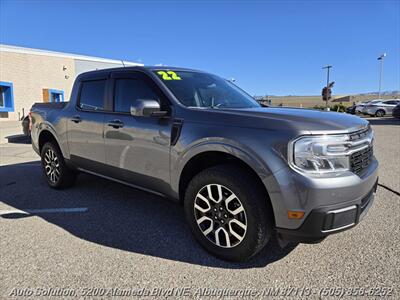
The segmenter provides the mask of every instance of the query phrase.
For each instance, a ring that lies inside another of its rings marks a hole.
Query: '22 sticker
[[[171,71],[158,71],[157,74],[161,75],[163,80],[181,80],[181,76],[180,78],[175,72]]]

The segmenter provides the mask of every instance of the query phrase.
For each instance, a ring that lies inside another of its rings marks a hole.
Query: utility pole
[[[330,68],[332,68],[331,64],[326,66],[321,69],[327,69],[327,80],[326,89],[330,88],[329,87],[329,82]],[[328,99],[324,100],[326,101],[326,110],[328,107]]]
[[[383,72],[383,68],[384,58],[386,57],[386,53],[384,53],[378,57],[377,60],[380,60],[380,70],[379,83],[379,87],[378,98],[380,101],[381,97],[381,88]]]

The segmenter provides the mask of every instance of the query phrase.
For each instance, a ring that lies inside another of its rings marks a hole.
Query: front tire
[[[41,153],[41,157],[42,167],[49,186],[56,189],[63,189],[69,187],[73,185],[76,179],[76,173],[69,169],[66,165],[64,159],[60,150],[58,146],[48,141],[42,148]]]
[[[378,110],[377,112],[376,110],[375,116],[378,117],[383,117],[385,114],[386,113],[382,110]]]
[[[184,206],[187,221],[194,235],[201,245],[208,251],[220,258],[231,261],[245,261],[259,252],[270,239],[272,231],[272,210],[269,204],[268,196],[254,178],[253,174],[241,168],[231,165],[220,165],[205,170],[196,175],[190,182],[185,194]]]

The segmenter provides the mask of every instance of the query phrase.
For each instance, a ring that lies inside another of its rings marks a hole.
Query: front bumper
[[[368,108],[364,106],[364,107],[361,108],[361,113],[366,113],[367,109]]]
[[[312,243],[323,239],[330,234],[336,233],[356,226],[363,218],[367,213],[369,209],[372,205],[374,200],[374,196],[377,188],[378,181],[377,179],[372,189],[360,200],[348,203],[346,205],[340,204],[319,207],[311,211],[301,226],[297,229],[289,229],[277,228],[278,237],[283,240],[306,243]]]
[[[362,107],[356,107],[355,109],[355,113],[362,113]]]

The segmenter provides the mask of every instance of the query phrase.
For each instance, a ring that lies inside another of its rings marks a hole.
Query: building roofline
[[[90,61],[109,63],[118,64],[124,64],[130,66],[143,66],[143,64],[139,63],[121,60],[110,59],[90,56],[76,54],[59,52],[39,49],[16,46],[12,45],[0,44],[0,52],[8,52],[28,54],[48,56],[68,58],[75,59]]]

